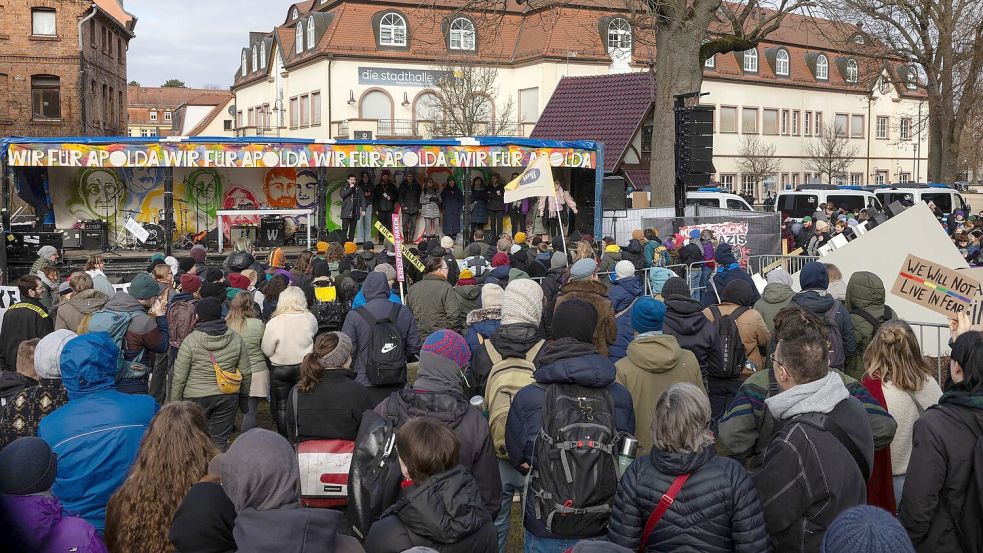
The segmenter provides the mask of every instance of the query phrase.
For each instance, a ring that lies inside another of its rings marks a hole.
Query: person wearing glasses
[[[0,335],[0,372],[0,392],[5,388],[4,383],[8,374],[15,374],[18,347],[25,341],[44,337],[53,331],[53,321],[41,300],[47,289],[39,277],[35,275],[24,275],[15,282],[21,299],[4,312],[0,324],[3,331]]]

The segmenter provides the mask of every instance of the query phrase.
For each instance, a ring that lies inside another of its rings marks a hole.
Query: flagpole
[[[557,209],[557,217],[561,230],[561,240],[565,257],[566,264],[569,265],[569,256],[566,237],[567,236],[561,215],[560,202],[559,198],[557,196],[557,186],[554,181],[553,196]],[[549,214],[549,206],[547,205],[546,213]]]

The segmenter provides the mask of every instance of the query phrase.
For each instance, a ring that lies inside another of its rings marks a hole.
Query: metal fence
[[[782,255],[753,255],[748,258],[747,270],[750,274],[765,273],[777,267],[783,267],[790,275],[800,271],[804,265],[810,262],[819,260],[820,257],[795,255],[796,256]]]
[[[918,340],[919,345],[923,354],[933,358],[936,365],[936,376],[940,386],[944,385],[944,377],[948,377],[948,366],[943,366],[943,358],[949,355],[948,341],[949,337],[949,324],[939,323],[917,322],[908,321]]]

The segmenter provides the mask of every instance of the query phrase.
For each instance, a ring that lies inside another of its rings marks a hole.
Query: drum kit
[[[118,228],[115,242],[118,247],[129,250],[158,251],[164,248],[168,240],[172,241],[176,248],[191,248],[195,243],[193,234],[181,235],[178,229],[187,229],[189,209],[185,200],[175,199],[175,213],[181,225],[176,225],[171,221],[171,233],[169,237],[165,230],[169,223],[164,209],[159,209],[153,218],[153,222],[144,222],[139,224],[147,233],[147,238],[141,242],[132,232],[127,232],[124,225]],[[141,213],[135,210],[123,210],[122,212],[128,220]]]

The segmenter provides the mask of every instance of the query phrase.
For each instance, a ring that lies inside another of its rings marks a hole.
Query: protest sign
[[[421,272],[425,272],[425,267],[418,257],[412,253],[406,244],[401,244],[400,250],[407,261],[408,261]],[[374,227],[385,239],[394,244],[395,244],[395,238],[391,231],[384,226],[379,221],[375,221]]]
[[[902,265],[891,292],[892,294],[934,311],[947,317],[952,318],[970,307],[980,291],[980,283],[966,273],[957,271],[941,264],[908,254]]]
[[[402,247],[403,243],[401,225],[401,218],[400,214],[393,214],[392,216],[393,240],[394,248],[402,252]],[[395,256],[395,266],[397,281],[401,283],[405,282],[405,277],[403,261],[403,257],[401,256]]]

